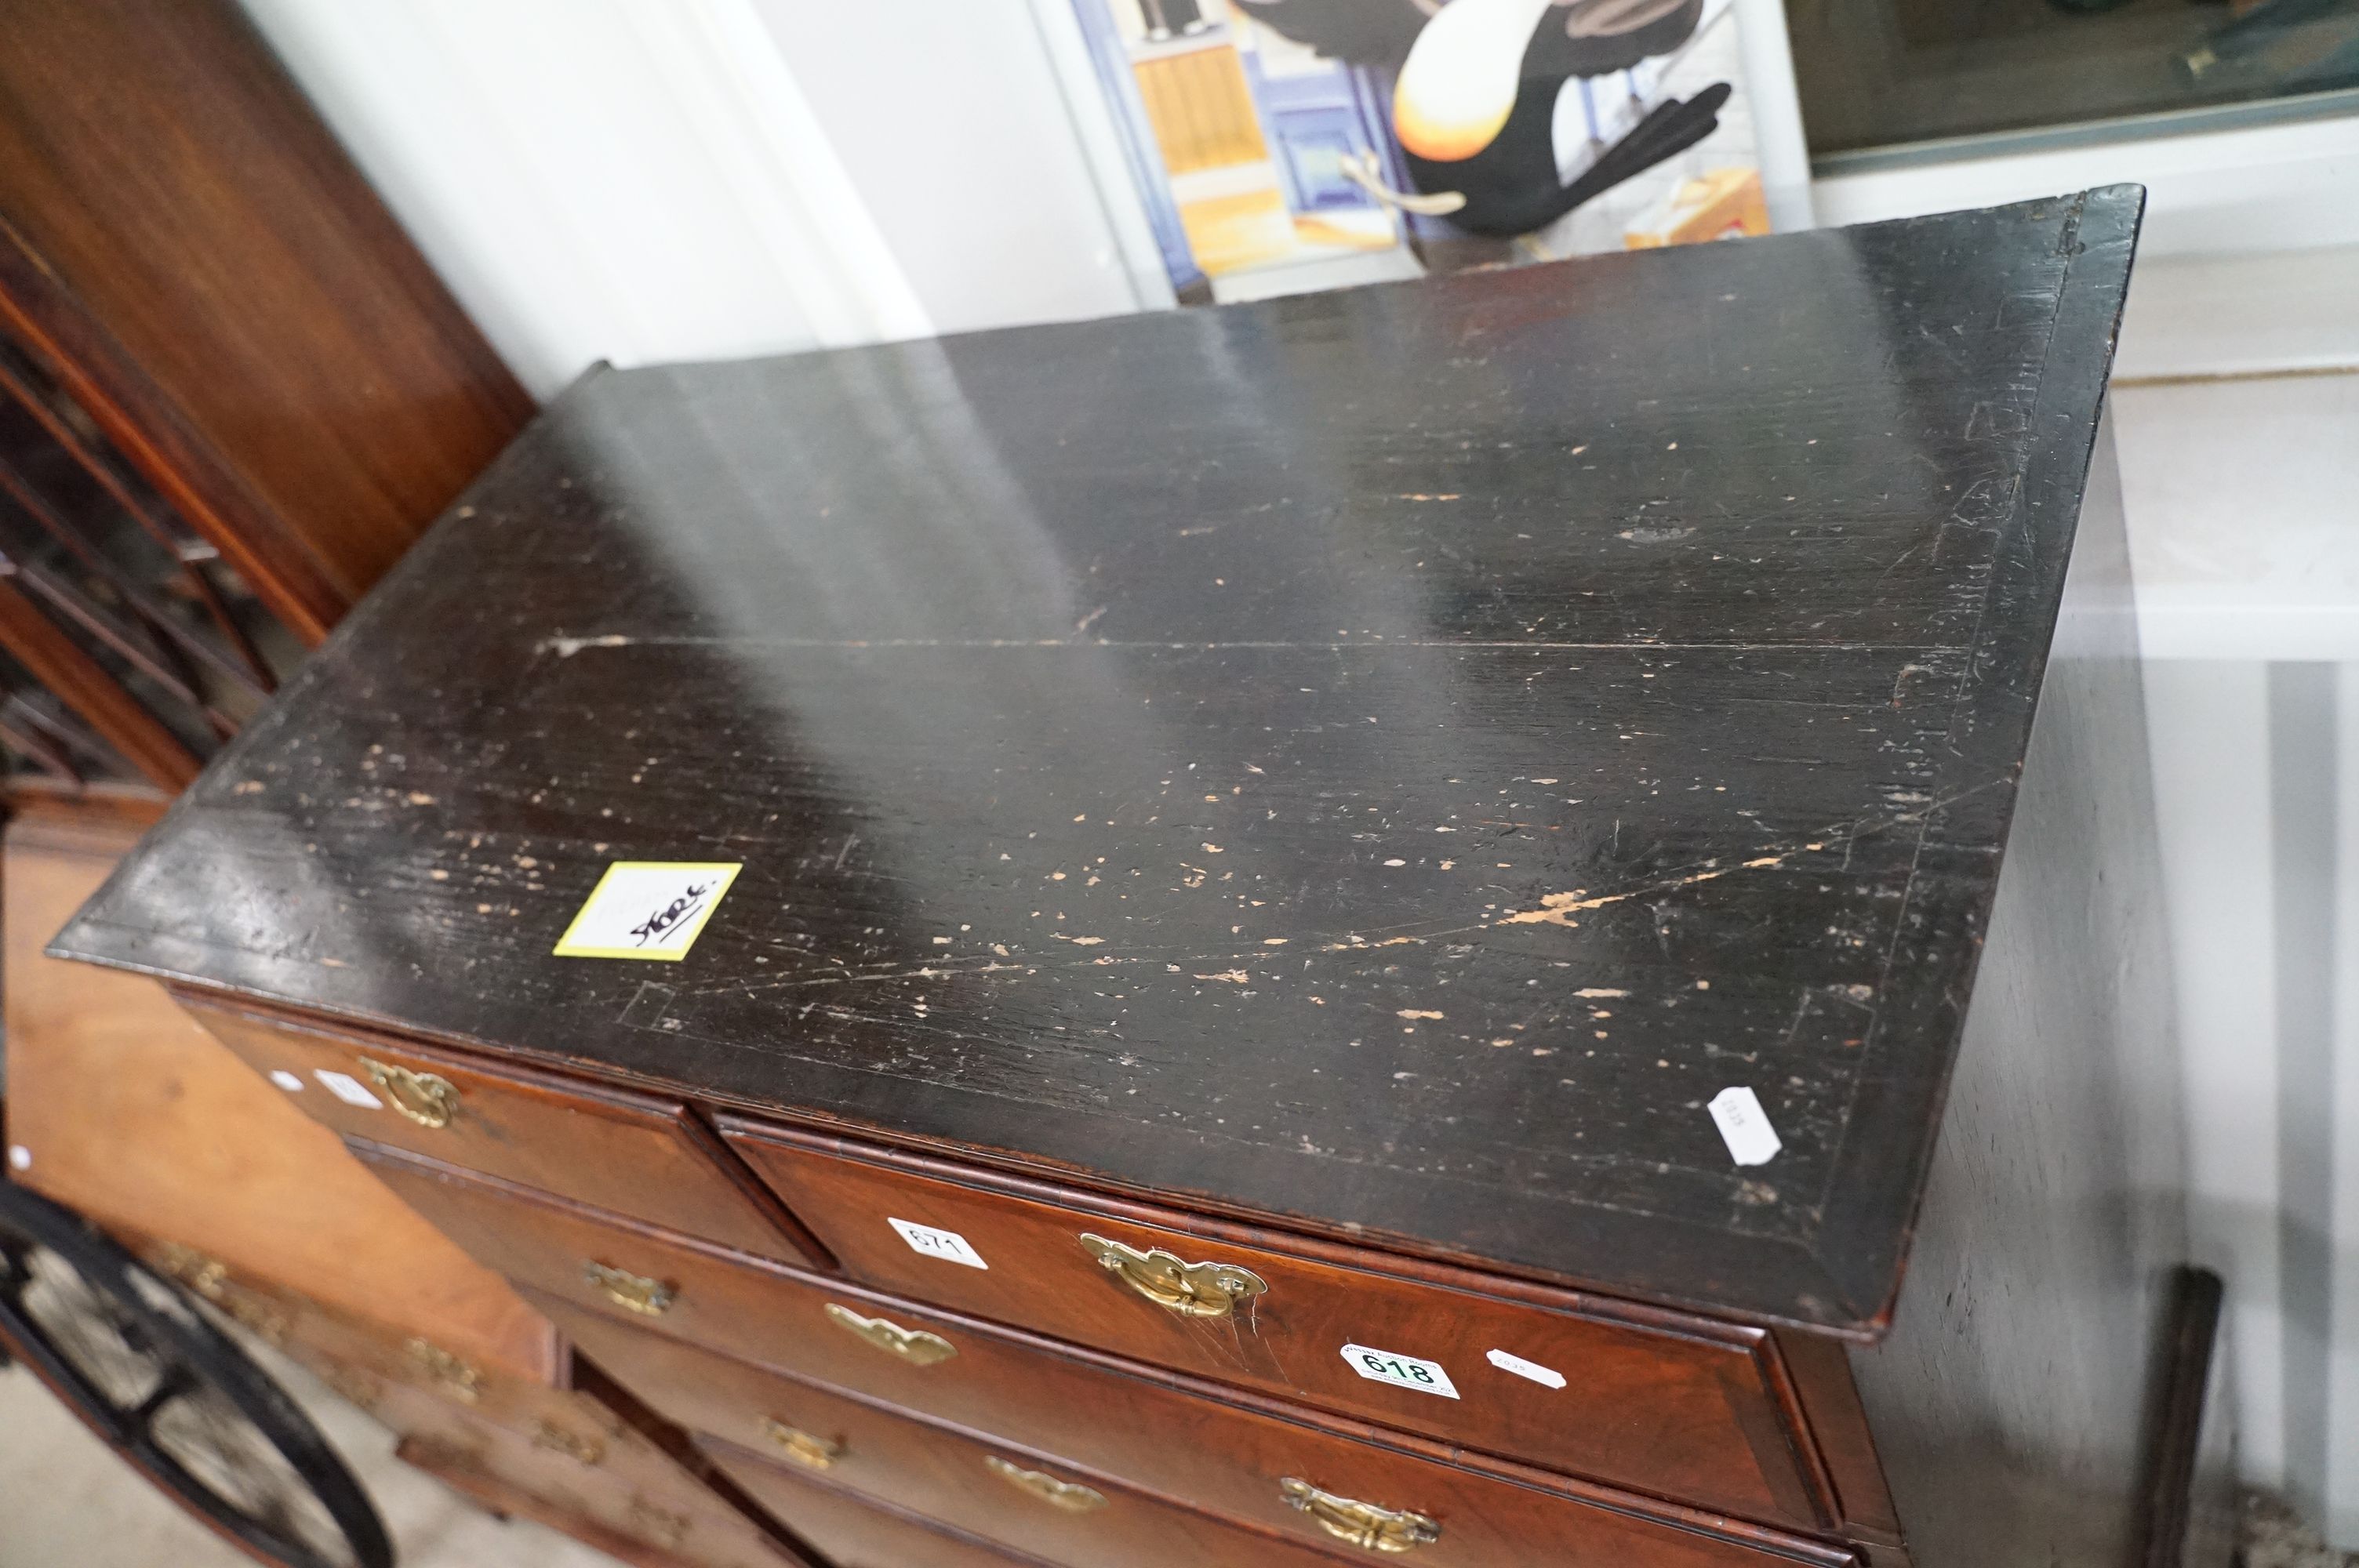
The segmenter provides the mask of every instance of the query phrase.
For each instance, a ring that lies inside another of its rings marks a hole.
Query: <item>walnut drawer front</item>
[[[375,1413],[402,1434],[397,1456],[499,1510],[535,1518],[626,1562],[712,1568],[809,1568],[804,1560],[771,1541],[759,1524],[724,1501],[689,1471],[634,1433],[617,1433],[607,1451],[572,1450],[545,1436],[516,1433],[401,1386],[387,1386]]]
[[[1430,1267],[1418,1280],[1378,1270],[1347,1249],[1285,1239],[1286,1251],[1239,1238],[1242,1228],[1135,1205],[1095,1206],[1085,1197],[724,1117],[720,1130],[836,1256],[848,1274],[891,1292],[1160,1366],[1269,1392],[1556,1470],[1756,1519],[1815,1528],[1827,1515],[1801,1459],[1809,1444],[1788,1417],[1774,1346],[1764,1331]]]
[[[1669,1563],[1848,1562],[1844,1552],[1809,1541],[1494,1461],[1456,1468],[1449,1447],[1325,1417],[1250,1393],[1216,1397],[1213,1385],[910,1303],[845,1282],[726,1256],[392,1151],[355,1142],[355,1150],[385,1181],[468,1251],[502,1268],[543,1309],[583,1331],[583,1344],[632,1390],[681,1423],[744,1439],[747,1422],[775,1413],[730,1403],[714,1383],[759,1387],[758,1368],[671,1356],[661,1343],[614,1341],[588,1313],[1046,1452],[1083,1457],[1130,1482],[1235,1518],[1271,1519],[1273,1492],[1307,1453],[1321,1474],[1299,1477],[1364,1501],[1415,1494],[1467,1524],[1458,1538],[1480,1547],[1457,1561],[1516,1563],[1516,1546],[1560,1534],[1723,1553]],[[1761,1550],[1690,1533],[1707,1527],[1758,1543]]]
[[[149,1260],[276,1346],[301,1360],[325,1362],[374,1379],[416,1387],[509,1429],[534,1432],[538,1422],[569,1408],[573,1397],[557,1387],[562,1348],[554,1325],[542,1318],[542,1329],[549,1346],[549,1375],[544,1381],[524,1379],[457,1355],[423,1335],[407,1334],[352,1318],[289,1291],[236,1277],[222,1263],[169,1244],[150,1250]]]
[[[671,1420],[880,1498],[910,1505],[917,1483],[899,1479],[913,1442],[933,1453],[933,1440],[906,1416],[912,1410],[969,1433],[1003,1455],[1033,1455],[1032,1468],[1111,1481],[1243,1524],[1332,1550],[1336,1537],[1322,1517],[1346,1530],[1390,1529],[1392,1544],[1439,1568],[1525,1568],[1577,1547],[1601,1563],[1700,1565],[1849,1563],[1843,1550],[1756,1530],[1748,1544],[1629,1509],[1629,1499],[1588,1499],[1362,1441],[1266,1410],[1245,1409],[1114,1368],[1039,1350],[977,1325],[861,1300],[860,1310],[940,1337],[957,1348],[949,1360],[863,1384],[856,1375],[908,1365],[885,1355],[845,1365],[854,1393],[756,1367],[539,1296],[535,1298],[599,1364]],[[1305,1509],[1312,1487],[1331,1499],[1323,1514]],[[1436,1527],[1430,1541],[1415,1524],[1419,1519]],[[908,1393],[901,1414],[886,1405]]]
[[[881,1413],[855,1414],[843,1461],[812,1477],[1060,1568],[1198,1568],[1208,1563],[1249,1562],[1281,1568],[1332,1568],[1333,1558],[1318,1547],[1266,1535],[1148,1497],[1050,1456],[1032,1454]],[[706,1435],[698,1445],[759,1501],[770,1501],[769,1481],[780,1467],[768,1457]],[[779,1506],[777,1516],[792,1530],[795,1519],[789,1506]],[[864,1445],[865,1461],[853,1459],[853,1444]]]
[[[876,1505],[850,1492],[791,1475],[718,1444],[708,1448],[706,1455],[798,1536],[825,1555],[834,1568],[1044,1568],[1038,1558],[1013,1553],[909,1514]],[[1129,1568],[1109,1563],[1101,1568]]]
[[[676,1100],[481,1063],[411,1044],[307,1028],[206,1003],[182,994],[180,1002],[210,1033],[292,1096],[306,1111],[338,1132],[414,1151],[746,1251],[799,1262],[825,1262],[802,1244],[799,1226],[738,1169],[734,1157]]]

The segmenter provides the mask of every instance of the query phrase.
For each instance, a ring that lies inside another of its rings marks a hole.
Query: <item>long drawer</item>
[[[1802,1460],[1808,1440],[1788,1421],[1773,1346],[1764,1331],[1587,1296],[1488,1281],[1462,1271],[1431,1269],[1412,1279],[1348,1251],[1135,1205],[1115,1206],[910,1156],[723,1117],[721,1131],[835,1255],[848,1274],[897,1294],[1558,1470],[1770,1521],[1815,1527],[1825,1505]]]
[[[545,1308],[560,1308],[625,1384],[677,1421],[742,1440],[777,1412],[730,1402],[725,1384],[761,1388],[758,1371],[664,1355],[664,1341],[609,1343],[592,1313],[1042,1451],[1086,1460],[1092,1468],[1207,1509],[1304,1533],[1280,1487],[1289,1475],[1364,1502],[1418,1498],[1405,1506],[1460,1521],[1449,1554],[1465,1563],[1527,1563],[1533,1540],[1589,1539],[1698,1556],[1659,1558],[1680,1563],[1845,1563],[1842,1549],[1488,1461],[1483,1474],[1451,1465],[1444,1446],[1318,1416],[1251,1394],[1214,1397],[1212,1385],[905,1303],[845,1282],[734,1259],[390,1151],[354,1145],[374,1170],[463,1248],[502,1268]]]
[[[1031,1455],[876,1413],[862,1422],[856,1438],[875,1458],[857,1469],[850,1460],[824,1475],[829,1483],[1058,1568],[1201,1568],[1209,1563],[1250,1563],[1261,1568],[1334,1568],[1328,1552],[1193,1512],[1082,1473],[1050,1457]],[[780,1467],[763,1455],[707,1437],[699,1445],[724,1472],[792,1529],[796,1494],[779,1492]],[[1623,1568],[1656,1568],[1652,1563],[1626,1560]]]
[[[403,1042],[300,1027],[179,995],[179,1002],[207,1030],[336,1132],[410,1150],[750,1252],[800,1262],[825,1261],[792,1220],[679,1101],[478,1062]]]
[[[1044,1568],[1037,1558],[1016,1555],[897,1510],[879,1507],[851,1493],[782,1472],[726,1450],[714,1450],[710,1456],[755,1498],[829,1559],[834,1568]],[[1129,1568],[1111,1562],[1101,1568]]]
[[[855,1361],[843,1366],[852,1391],[744,1363],[538,1295],[535,1298],[598,1363],[673,1422],[817,1472],[834,1483],[941,1517],[934,1471],[949,1452],[954,1484],[969,1486],[973,1444],[1045,1473],[1143,1491],[1316,1547],[1367,1530],[1439,1568],[1530,1568],[1530,1564],[1589,1561],[1700,1568],[1848,1561],[1843,1552],[1798,1541],[1745,1543],[1384,1445],[1000,1338],[976,1326],[903,1313],[905,1328],[927,1323],[957,1354],[898,1378]]]

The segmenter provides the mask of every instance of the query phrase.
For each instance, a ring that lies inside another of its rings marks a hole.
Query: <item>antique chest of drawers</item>
[[[845,1565],[1323,1563],[1386,1554],[1462,1568],[2125,1563],[2138,1548],[2153,1349],[2180,1238],[2144,739],[2103,396],[2140,199],[2116,189],[1978,213],[1203,310],[735,363],[590,373],[512,448],[177,806],[52,949],[152,974],[466,1250],[506,1275],[628,1391],[679,1424],[820,1559]]]

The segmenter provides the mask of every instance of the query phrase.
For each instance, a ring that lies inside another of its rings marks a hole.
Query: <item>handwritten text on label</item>
[[[924,1226],[898,1218],[888,1218],[888,1222],[912,1249],[925,1256],[942,1260],[981,1270],[988,1270],[988,1265],[963,1237],[954,1231]]]
[[[1707,1106],[1736,1165],[1748,1166],[1765,1164],[1777,1154],[1783,1145],[1753,1089],[1740,1086],[1724,1088]]]
[[[724,862],[617,862],[611,863],[553,951],[561,957],[677,960],[685,957],[742,866]]]
[[[1560,1390],[1567,1386],[1567,1379],[1561,1373],[1504,1350],[1495,1348],[1486,1352],[1486,1359],[1493,1365],[1514,1375]]]

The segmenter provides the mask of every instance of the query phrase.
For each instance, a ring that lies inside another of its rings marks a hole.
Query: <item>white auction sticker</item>
[[[11,1168],[20,1172],[29,1170],[32,1163],[32,1152],[26,1145],[10,1145],[8,1152],[8,1162]]]
[[[963,1237],[955,1232],[888,1217],[888,1222],[912,1249],[927,1257],[940,1259],[981,1270],[988,1270],[988,1265]]]
[[[1556,1390],[1563,1390],[1567,1385],[1567,1379],[1559,1372],[1501,1349],[1495,1348],[1486,1352],[1486,1359],[1493,1365],[1514,1375]]]
[[[743,863],[686,862],[612,862],[552,952],[556,957],[675,960],[683,959],[741,868]]]
[[[274,1069],[269,1074],[270,1081],[281,1089],[290,1093],[300,1092],[304,1087],[303,1082],[297,1075],[284,1069]]]
[[[346,1104],[364,1108],[383,1108],[383,1102],[368,1088],[349,1075],[327,1069],[315,1069],[314,1077],[336,1098]]]
[[[1400,1354],[1347,1343],[1341,1353],[1353,1370],[1364,1379],[1455,1400],[1461,1397],[1444,1368],[1437,1363]]]
[[[1753,1089],[1740,1086],[1725,1088],[1708,1103],[1708,1108],[1718,1128],[1734,1162],[1742,1167],[1767,1163],[1781,1151],[1782,1143]]]

